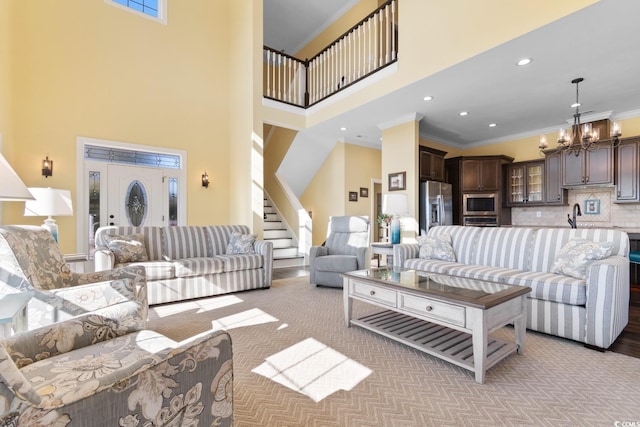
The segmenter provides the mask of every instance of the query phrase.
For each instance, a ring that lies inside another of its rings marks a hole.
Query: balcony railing
[[[265,46],[263,50],[264,66],[264,97],[300,107],[307,108],[346,88],[397,61],[398,43],[397,8],[397,0],[389,0],[346,32],[322,51],[309,60],[301,60]]]

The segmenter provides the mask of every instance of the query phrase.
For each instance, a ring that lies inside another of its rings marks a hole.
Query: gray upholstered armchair
[[[140,302],[145,319],[148,308],[145,272],[144,267],[129,267],[93,273],[80,274],[71,271],[51,233],[37,226],[1,226],[0,231],[0,294],[23,292],[29,292],[33,295],[28,307],[29,328],[47,325],[66,318],[83,314],[100,308],[134,299]],[[134,294],[124,290],[127,279],[134,283]]]
[[[310,250],[309,264],[310,268],[310,284],[321,285],[335,287],[342,287],[342,281],[341,273],[363,269],[368,267],[370,260],[369,254],[370,228],[368,217],[362,216],[331,216],[329,222],[327,239],[323,246],[312,246]]]

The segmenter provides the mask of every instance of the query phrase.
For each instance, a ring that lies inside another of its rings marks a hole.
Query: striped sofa
[[[213,226],[124,227],[118,226],[99,227],[95,235],[95,271],[107,270],[124,265],[140,265],[145,267],[149,305],[171,302],[260,288],[270,288],[272,279],[273,257],[273,247],[271,242],[256,240],[253,244],[253,253],[245,254],[227,254],[227,248],[232,232],[250,234],[249,227],[242,225]],[[146,261],[118,264],[115,254],[109,248],[109,236],[128,236],[142,233],[148,258]]]
[[[611,345],[628,323],[629,309],[629,236],[623,231],[607,229],[567,229],[553,228],[440,226],[429,229],[428,236],[450,234],[457,262],[451,262],[419,258],[419,244],[402,244],[394,246],[394,265],[418,270],[530,287],[527,328],[573,340],[604,349]],[[586,239],[597,242],[613,242],[612,255],[588,266],[586,281],[550,272],[556,255],[568,241],[577,238]]]

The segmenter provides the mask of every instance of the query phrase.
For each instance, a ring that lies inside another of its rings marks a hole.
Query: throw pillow
[[[144,236],[141,234],[133,234],[129,235],[107,235],[105,238],[109,250],[113,252],[115,257],[115,264],[121,264],[135,262],[144,262],[149,260],[144,242]]]
[[[419,236],[418,239],[419,249],[420,247],[419,256],[420,258],[456,262],[456,258],[454,250],[453,251],[451,236],[448,234],[444,234],[433,237],[431,236]]]
[[[243,234],[239,232],[235,231],[231,233],[229,242],[226,249],[227,254],[254,254],[254,248],[253,246],[256,239],[256,235],[248,234]]]
[[[554,263],[551,268],[551,272],[560,274],[580,279],[586,279],[588,266],[592,263],[597,260],[603,259],[611,255],[613,248],[613,242],[599,243],[584,239],[573,239],[566,243],[555,257]]]

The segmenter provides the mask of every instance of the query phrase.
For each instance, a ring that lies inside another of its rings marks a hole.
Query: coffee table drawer
[[[352,283],[352,287],[351,291],[354,296],[369,300],[395,308],[397,305],[397,292],[393,290],[361,282],[354,281]]]
[[[414,313],[422,317],[446,322],[450,324],[465,327],[465,308],[461,306],[445,303],[421,297],[400,293],[399,309],[400,308],[408,312]]]

